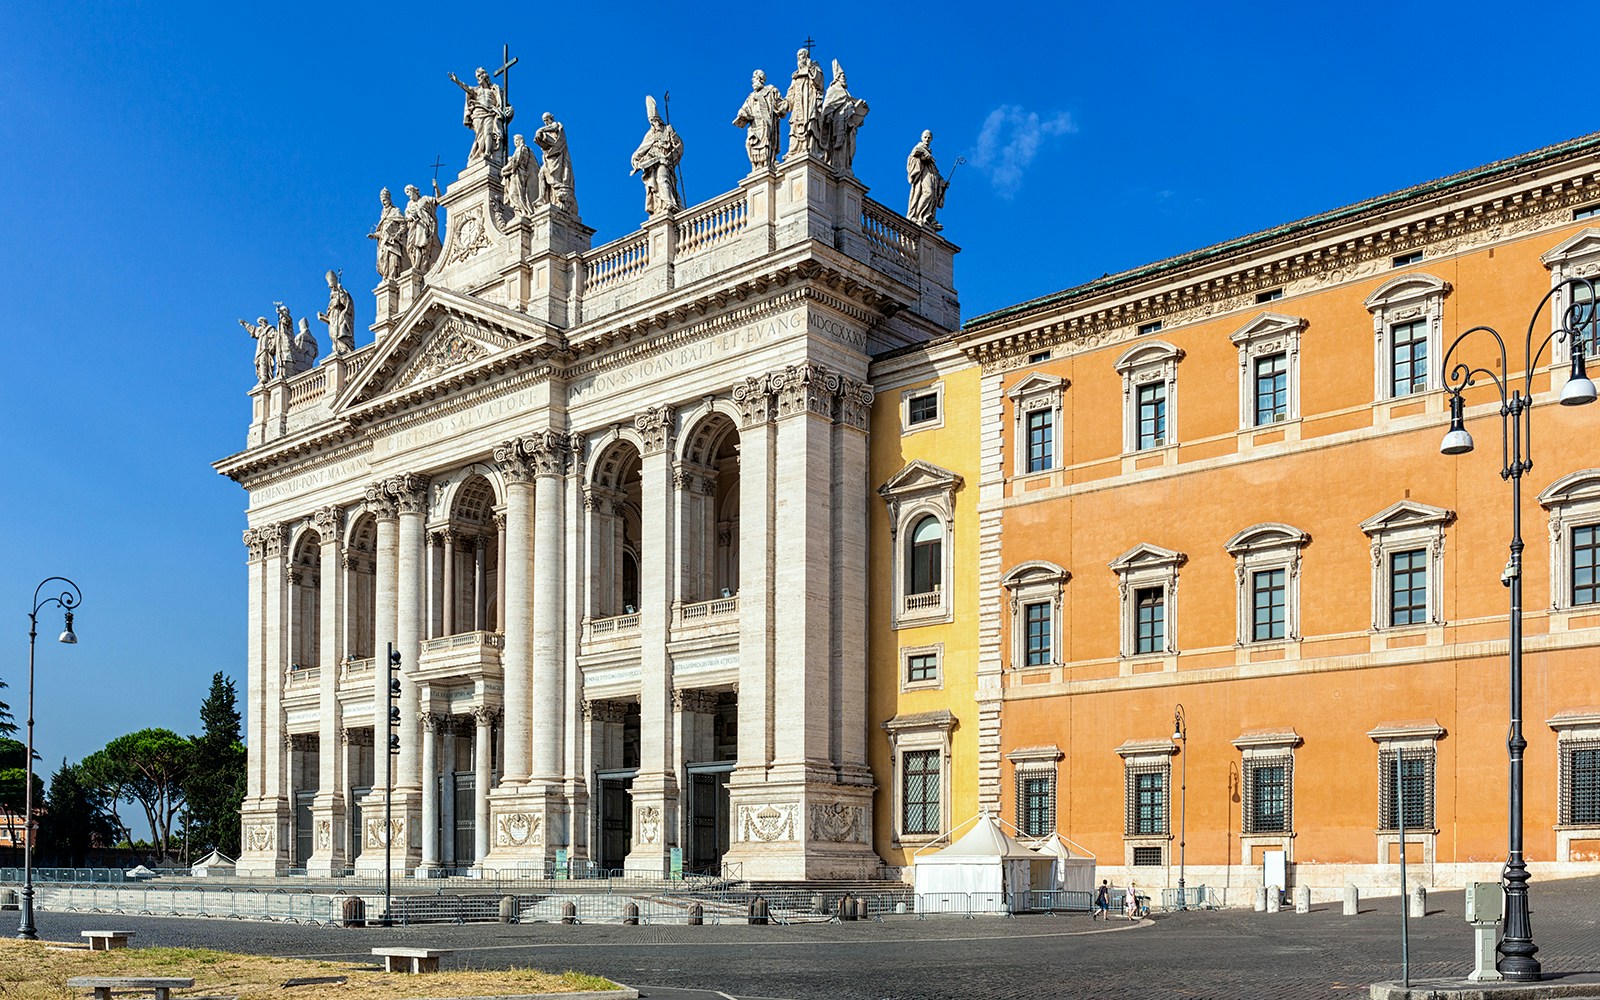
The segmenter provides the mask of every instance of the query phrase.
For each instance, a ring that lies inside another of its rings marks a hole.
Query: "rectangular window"
[[[1137,406],[1138,426],[1137,449],[1144,450],[1164,445],[1167,441],[1166,430],[1166,385],[1163,381],[1139,386],[1137,392]]]
[[[1398,806],[1404,806],[1404,824],[1407,829],[1431,829],[1434,824],[1434,749],[1406,749],[1397,774],[1396,761],[1399,750],[1381,750],[1379,755],[1380,829],[1397,830],[1401,818]]]
[[[1140,588],[1135,594],[1136,621],[1134,650],[1137,655],[1161,652],[1165,649],[1165,627],[1164,588]]]
[[[907,424],[912,426],[937,420],[939,416],[938,407],[939,398],[935,391],[911,396],[908,402]]]
[[[1164,864],[1162,847],[1157,846],[1133,847],[1133,865],[1143,867],[1158,867]]]
[[[1254,572],[1252,576],[1252,599],[1253,611],[1252,640],[1258,642],[1285,639],[1286,629],[1286,570],[1280,568]]]
[[[1053,465],[1053,411],[1048,409],[1029,412],[1026,419],[1027,447],[1027,463],[1026,468],[1029,473],[1049,470]]]
[[[940,791],[939,750],[913,750],[902,753],[902,791],[903,813],[902,830],[905,834],[916,835],[935,834],[939,833],[940,815],[939,795]]]
[[[1282,288],[1277,288],[1257,293],[1255,301],[1259,304],[1263,304],[1281,299],[1284,293]]]
[[[1560,760],[1561,804],[1559,820],[1563,825],[1586,826],[1600,825],[1600,741],[1563,741]]]
[[[1571,574],[1571,601],[1573,605],[1600,603],[1600,584],[1596,578],[1597,561],[1600,561],[1600,526],[1589,525],[1574,528],[1572,533]]]
[[[1391,395],[1397,397],[1428,389],[1427,320],[1417,320],[1391,326]]]
[[[906,678],[908,682],[929,682],[938,680],[938,655],[934,653],[920,653],[907,656],[907,669]]]
[[[1037,364],[1049,361],[1052,356],[1052,352],[1048,350],[1033,353],[1028,356],[1028,364]]]
[[[1031,837],[1043,837],[1055,832],[1055,777],[1054,772],[1026,773],[1017,774],[1017,793],[1018,827],[1023,835]]]
[[[1158,321],[1147,323],[1139,326],[1137,331],[1139,335],[1143,335],[1152,334],[1158,332],[1162,329],[1162,323]]]
[[[1580,282],[1573,286],[1573,303],[1575,311],[1573,319],[1577,326],[1584,356],[1592,358],[1600,354],[1600,336],[1597,336],[1597,320],[1593,289],[1591,285]]]
[[[1600,214],[1600,205],[1593,205],[1573,210],[1573,218],[1575,221],[1593,217]]]
[[[1135,776],[1135,821],[1134,834],[1139,835],[1156,835],[1165,834],[1167,830],[1166,787],[1166,772],[1162,771],[1141,773]]]
[[[1424,258],[1424,252],[1419,250],[1392,257],[1392,266],[1397,268],[1411,266],[1422,262]]]
[[[1286,763],[1279,762],[1251,765],[1247,762],[1248,787],[1249,801],[1245,816],[1248,833],[1263,833],[1286,832],[1290,829],[1288,822],[1289,769]]]
[[[1427,622],[1427,552],[1423,548],[1390,554],[1390,625],[1401,626]]]
[[[1255,358],[1255,425],[1262,425],[1285,420],[1288,415],[1288,360],[1283,352]]]
[[[1027,603],[1024,607],[1025,635],[1025,662],[1027,666],[1047,665],[1053,662],[1052,607],[1050,602]]]

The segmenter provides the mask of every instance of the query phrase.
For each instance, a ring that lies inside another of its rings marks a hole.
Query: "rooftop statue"
[[[539,204],[549,203],[555,209],[577,215],[578,207],[575,198],[573,172],[563,125],[554,119],[552,113],[546,112],[542,115],[542,126],[534,133],[534,143],[539,146],[543,154],[543,164],[540,170],[541,190],[539,196]]]
[[[655,98],[646,95],[646,110],[650,124],[649,129],[631,159],[632,170],[629,175],[642,172],[646,196],[646,211],[652,216],[658,213],[675,211],[683,207],[676,174],[683,152],[683,143],[671,125],[664,122],[658,112]]]
[[[906,216],[910,221],[935,231],[942,230],[942,225],[936,221],[936,211],[943,207],[948,181],[941,177],[931,150],[932,131],[925,130],[909,155],[907,161],[907,177],[911,187]]]
[[[809,49],[803,48],[797,52],[797,68],[793,74],[786,98],[790,119],[789,143],[786,156],[821,152],[820,120],[824,93],[822,68],[811,59]]]
[[[418,275],[425,274],[437,258],[442,248],[437,213],[439,191],[436,179],[433,184],[434,192],[432,196],[423,196],[415,185],[407,185],[405,190],[409,200],[405,210],[406,236],[406,248],[412,266]]]
[[[318,312],[318,319],[328,325],[331,348],[335,356],[354,351],[353,318],[353,302],[349,292],[341,284],[339,274],[330,269],[325,275],[329,290],[329,300],[326,312]]]
[[[506,101],[505,94],[500,85],[493,83],[486,69],[479,67],[476,71],[476,85],[466,85],[452,72],[448,76],[465,94],[463,125],[474,130],[474,140],[468,158],[468,165],[484,158],[498,165],[506,156],[506,139],[507,127],[515,111]]]
[[[289,340],[287,353],[280,353],[279,366],[281,375],[290,376],[306,371],[313,367],[320,352],[319,344],[310,331],[308,320],[303,317],[299,320],[298,333]],[[279,305],[280,325],[279,329],[281,337],[285,332],[289,314],[286,307]],[[282,343],[279,351],[283,350]]]
[[[531,215],[540,194],[539,188],[540,174],[535,156],[520,134],[515,134],[513,151],[500,170],[504,202],[513,217],[525,217]]]
[[[255,340],[255,365],[259,383],[267,383],[272,377],[277,351],[277,329],[262,315],[254,324],[242,319],[238,321]]]
[[[854,155],[856,132],[867,116],[869,109],[867,102],[851,95],[847,88],[846,74],[837,59],[832,61],[832,80],[829,85],[822,106],[822,140],[825,159],[841,174],[850,174]]]
[[[406,220],[399,208],[394,205],[389,189],[383,188],[380,193],[381,211],[380,218],[368,238],[378,240],[376,267],[383,280],[396,280],[405,268]]]
[[[734,126],[747,128],[746,145],[752,171],[770,169],[776,164],[780,120],[788,112],[788,105],[775,86],[768,84],[764,72],[758,69],[752,75],[751,89],[733,122]]]

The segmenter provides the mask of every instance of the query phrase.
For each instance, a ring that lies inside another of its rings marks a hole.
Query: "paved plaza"
[[[38,916],[42,937],[76,941],[80,930],[115,926],[135,930],[138,945],[181,945],[330,960],[368,961],[373,945],[401,943],[456,949],[444,967],[576,969],[605,975],[655,998],[729,997],[738,1000],[934,1000],[938,998],[1365,997],[1369,983],[1400,978],[1399,901],[1393,898],[1363,902],[1360,916],[1344,917],[1338,904],[1318,905],[1310,914],[1219,911],[1163,914],[1142,923],[1096,922],[1082,915],[1005,918],[892,918],[885,922],[783,926],[457,925],[338,929],[303,925],[54,912]],[[1534,883],[1534,927],[1546,973],[1600,972],[1600,878]],[[1469,928],[1462,919],[1462,893],[1452,892],[1430,896],[1428,916],[1410,922],[1413,979],[1462,977],[1471,968]]]

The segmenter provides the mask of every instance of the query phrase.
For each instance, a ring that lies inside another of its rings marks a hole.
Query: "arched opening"
[[[347,656],[353,659],[368,659],[374,656],[376,604],[376,520],[369,513],[360,517],[351,529],[344,556],[344,569],[346,573],[346,598],[345,645]]]
[[[906,593],[910,595],[937,593],[941,585],[943,526],[939,519],[931,514],[916,520],[908,538]]]
[[[644,569],[641,559],[641,509],[642,489],[640,452],[631,442],[620,440],[611,443],[599,457],[586,497],[590,517],[591,567],[590,617],[603,618],[634,613],[640,605],[640,582]]]
[[[312,532],[306,532],[295,545],[289,575],[291,636],[290,663],[293,670],[314,668],[320,666],[320,546],[318,536]]]
[[[737,593],[739,585],[739,434],[732,420],[722,413],[712,413],[697,423],[689,435],[681,465],[682,555],[682,599],[687,603],[727,598]]]
[[[493,631],[499,629],[499,531],[495,518],[496,499],[492,483],[483,475],[472,475],[461,484],[454,497],[447,522],[436,532],[432,541],[435,547],[433,617],[431,624],[435,637],[474,632]]]

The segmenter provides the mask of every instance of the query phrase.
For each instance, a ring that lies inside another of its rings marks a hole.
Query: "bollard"
[[[633,902],[629,902],[625,907],[623,924],[630,926],[637,926],[639,923],[639,909],[637,904]],[[568,906],[573,905],[569,903]]]
[[[365,914],[365,903],[361,897],[348,897],[341,902],[341,927],[362,927],[366,925]]]
[[[8,889],[0,889],[0,909],[7,910],[16,910],[20,907],[18,890],[6,888]]]
[[[859,920],[870,920],[870,903],[865,897],[859,896],[856,899],[856,918]]]
[[[894,913],[898,915],[905,915],[908,911],[906,902],[901,901],[896,903],[894,907]]]
[[[1343,904],[1343,915],[1352,916],[1359,914],[1359,890],[1353,883],[1345,886]]]
[[[1309,913],[1311,908],[1311,891],[1309,885],[1301,885],[1296,887],[1294,895],[1295,901],[1295,913]]]
[[[1414,888],[1411,894],[1409,916],[1414,917],[1426,917],[1427,910],[1426,891],[1425,887],[1419,885]]]
[[[499,905],[499,919],[501,923],[511,924],[519,922],[519,903],[515,896],[508,895],[501,898]]]
[[[1257,888],[1254,904],[1254,910],[1257,912],[1264,912],[1267,908],[1268,890],[1266,886]]]
[[[1281,911],[1281,889],[1276,885],[1265,887],[1265,908],[1267,913],[1276,913]]]
[[[576,923],[576,907],[575,903],[569,900],[563,904],[561,922],[570,925]]]
[[[764,925],[768,923],[768,907],[764,897],[756,896],[750,901],[747,912],[747,922],[752,925]]]
[[[692,926],[699,926],[703,925],[703,907],[701,903],[696,903],[691,907],[688,924]]]
[[[823,914],[827,913],[826,899],[819,893],[813,895],[811,902],[811,912],[815,914]]]

